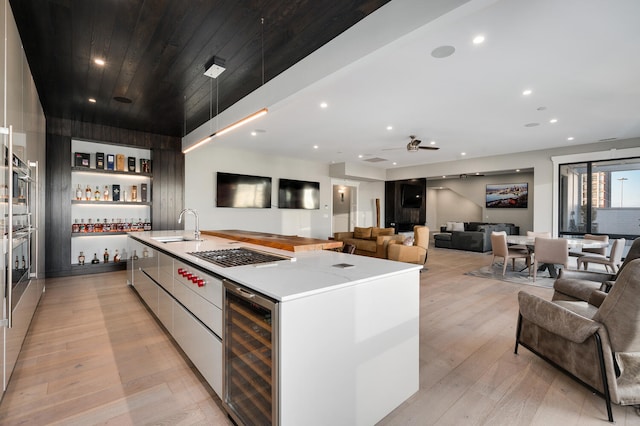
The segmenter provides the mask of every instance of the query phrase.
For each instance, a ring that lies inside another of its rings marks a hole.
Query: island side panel
[[[419,270],[414,270],[392,276],[374,279],[352,286],[282,303],[280,307],[280,425],[370,425],[377,422],[417,391],[419,387]]]

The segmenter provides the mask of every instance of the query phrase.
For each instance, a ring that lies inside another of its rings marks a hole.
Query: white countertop
[[[165,243],[157,241],[153,238],[183,235],[188,238],[193,238],[193,231],[149,231],[129,233],[129,236],[167,253],[221,276],[227,278],[281,302],[359,284],[378,278],[421,270],[420,265],[392,261],[351,254],[347,254],[326,250],[299,252],[292,252],[205,235],[202,241],[185,241]],[[227,249],[245,247],[290,257],[293,259],[274,262],[268,266],[250,265],[224,268],[189,254],[189,252]],[[339,268],[332,265],[346,263],[354,266],[349,268]]]

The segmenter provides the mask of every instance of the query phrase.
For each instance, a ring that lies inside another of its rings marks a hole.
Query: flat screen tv
[[[405,208],[421,208],[423,201],[423,191],[422,186],[407,184],[402,184],[401,189],[401,206]]]
[[[285,209],[319,209],[319,190],[320,186],[319,182],[302,181],[286,179],[279,179],[278,202],[278,207]]]
[[[244,208],[271,208],[271,177],[266,177],[217,172],[216,189],[216,206],[221,207]]]

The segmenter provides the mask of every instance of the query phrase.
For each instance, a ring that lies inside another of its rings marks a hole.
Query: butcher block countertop
[[[203,230],[202,234],[214,236],[273,248],[295,252],[333,249],[342,247],[342,241],[327,240],[311,238],[258,232],[241,230]]]

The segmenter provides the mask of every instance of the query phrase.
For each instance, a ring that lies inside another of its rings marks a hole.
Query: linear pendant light
[[[198,147],[203,145],[207,143],[216,137],[218,137],[247,123],[267,114],[268,110],[267,108],[262,108],[262,109],[250,115],[215,132],[209,136],[204,138],[193,145],[183,150],[184,155]]]

